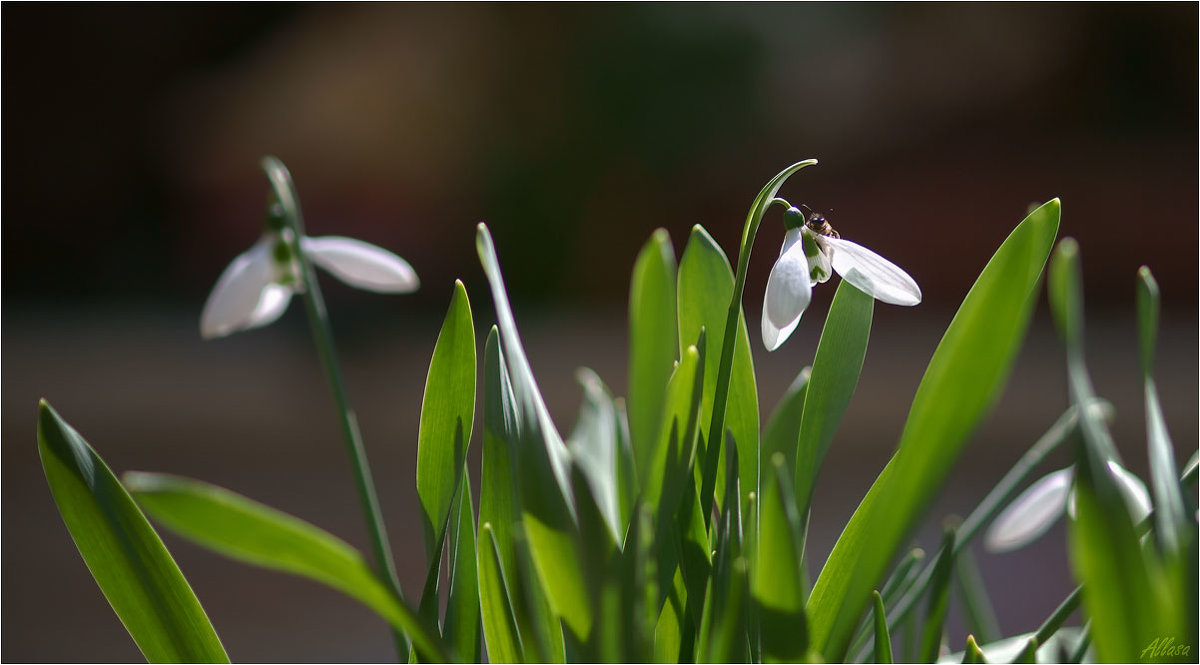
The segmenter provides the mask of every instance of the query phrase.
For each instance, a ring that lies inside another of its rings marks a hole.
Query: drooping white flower
[[[201,335],[206,339],[223,336],[238,331],[267,325],[280,317],[287,307],[293,294],[303,290],[299,263],[294,253],[295,244],[291,229],[267,230],[255,245],[235,258],[223,272],[205,304],[201,319]],[[311,261],[344,282],[357,288],[383,293],[407,293],[418,289],[419,281],[412,267],[403,259],[391,252],[375,245],[347,237],[301,237],[299,247]]]
[[[1006,552],[1024,547],[1044,534],[1065,511],[1073,517],[1075,513],[1073,488],[1074,466],[1049,473],[1034,483],[1013,501],[994,521],[985,535],[985,547],[991,552]],[[1128,508],[1134,523],[1139,523],[1148,516],[1152,508],[1150,497],[1145,484],[1135,475],[1110,459],[1107,466]]]
[[[921,302],[921,292],[915,281],[903,270],[870,250],[840,237],[819,213],[814,213],[806,219],[804,213],[791,206],[783,215],[787,230],[780,254],[769,276],[764,301],[761,330],[764,344],[768,351],[776,350],[794,331],[803,312],[810,302],[812,286],[828,280],[832,272],[836,272],[845,280],[863,292],[881,301],[896,305],[912,306]]]
[[[993,552],[1005,552],[1020,548],[1035,540],[1046,532],[1058,519],[1066,509],[1074,474],[1074,467],[1070,467],[1052,472],[1035,482],[1023,492],[995,519],[986,534],[984,540],[986,549]]]

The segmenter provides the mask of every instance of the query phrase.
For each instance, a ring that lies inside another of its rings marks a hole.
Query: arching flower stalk
[[[201,317],[201,332],[205,339],[271,323],[284,313],[294,293],[302,296],[317,354],[329,383],[371,541],[378,572],[398,599],[404,601],[363,441],[350,403],[328,316],[313,266],[319,266],[353,287],[377,292],[402,293],[414,291],[420,284],[411,266],[397,255],[364,241],[335,236],[307,237],[302,214],[290,173],[279,159],[268,155],[261,162],[272,188],[273,202],[268,208],[266,228],[260,240],[226,267],[209,297]],[[392,631],[400,660],[408,659],[410,647],[407,636],[397,630]]]
[[[792,334],[811,299],[812,287],[828,280],[833,271],[863,292],[882,302],[910,307],[921,302],[922,296],[918,285],[906,272],[874,252],[853,242],[842,239],[821,214],[814,212],[806,218],[802,210],[789,206],[784,215],[784,224],[787,229],[780,254],[769,276],[765,294],[761,328],[764,346],[770,351],[777,349]]]

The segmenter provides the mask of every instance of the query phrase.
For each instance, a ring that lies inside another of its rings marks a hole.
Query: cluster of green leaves
[[[754,234],[778,188],[803,162],[773,178],[751,208],[735,274],[720,247],[702,227],[695,226],[678,261],[666,231],[654,232],[634,263],[629,302],[629,384],[623,400],[592,370],[579,370],[583,399],[576,426],[564,439],[551,419],[521,341],[492,239],[485,225],[478,227],[477,247],[497,316],[483,344],[480,497],[476,512],[466,460],[475,419],[477,360],[475,324],[465,287],[458,281],[433,353],[421,410],[416,481],[429,572],[415,610],[352,546],[310,524],[208,483],[160,474],[129,473],[119,483],[91,447],[44,402],[39,420],[39,442],[46,474],[65,521],[95,579],[149,661],[225,661],[225,653],[202,608],[145,517],[224,556],[318,581],[365,604],[408,638],[412,661],[569,662],[779,662],[822,659],[891,662],[893,633],[904,630],[903,659],[935,661],[942,651],[950,589],[959,588],[973,633],[959,657],[968,663],[1003,657],[1043,658],[1051,642],[1082,658],[1088,634],[1060,628],[1082,595],[1100,658],[1131,659],[1155,634],[1172,630],[1196,643],[1196,512],[1182,489],[1151,376],[1158,293],[1147,271],[1141,278],[1142,353],[1155,500],[1154,543],[1144,547],[1104,464],[1117,455],[1103,425],[1108,406],[1093,395],[1082,362],[1082,319],[1074,245],[1063,243],[1050,278],[1052,301],[1067,343],[1073,404],[962,523],[949,528],[936,556],[903,547],[975,429],[1000,394],[1026,331],[1060,221],[1057,199],[1035,209],[1008,236],[972,286],[927,367],[893,455],[851,518],[812,585],[804,552],[813,488],[857,384],[869,341],[874,300],[843,281],[834,296],[811,367],[802,368],[761,429],[759,399],[741,295]],[[1072,528],[1073,561],[1086,591],[1073,594],[1036,632],[1002,641],[970,552],[971,539],[1009,502],[1040,462],[1065,441],[1079,445],[1079,517]]]

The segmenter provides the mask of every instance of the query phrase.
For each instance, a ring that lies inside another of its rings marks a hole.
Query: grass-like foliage
[[[204,313],[206,336],[269,324],[296,294],[303,296],[321,363],[329,379],[372,541],[369,555],[306,522],[205,482],[161,474],[129,473],[119,482],[91,446],[43,401],[38,418],[38,444],[53,497],[89,570],[149,661],[226,661],[226,654],[199,602],[147,519],[220,555],[322,583],[364,604],[392,627],[400,661],[663,662],[918,661],[997,662],[1194,660],[1197,635],[1197,521],[1188,485],[1196,480],[1196,456],[1180,473],[1153,379],[1159,291],[1147,267],[1136,275],[1151,490],[1126,470],[1105,424],[1113,411],[1093,390],[1084,361],[1084,320],[1079,247],[1069,238],[1055,246],[1062,211],[1057,198],[1034,209],[1010,231],[970,288],[924,372],[892,457],[867,492],[825,561],[809,561],[805,549],[814,486],[856,388],[869,344],[875,300],[910,306],[921,299],[915,281],[878,255],[836,236],[776,196],[788,178],[816,161],[798,162],[772,179],[752,202],[734,265],[706,230],[696,225],[678,259],[665,230],[654,231],[634,262],[629,299],[629,382],[623,397],[591,369],[578,371],[584,397],[574,429],[565,434],[551,418],[527,356],[505,286],[499,251],[484,223],[474,239],[496,312],[481,348],[466,286],[456,281],[429,367],[421,409],[416,479],[428,574],[415,604],[400,590],[364,446],[346,396],[329,321],[313,265],[363,289],[400,292],[416,288],[415,272],[388,251],[346,238],[308,239],[290,176],[278,160],[264,160],[275,193],[263,239],[228,268]],[[1062,414],[964,521],[948,528],[940,549],[930,554],[905,546],[978,426],[1001,394],[1030,323],[1048,261],[1050,305],[1064,342],[1070,401]],[[1010,549],[1030,541],[1064,511],[1069,497],[1071,566],[1079,586],[1033,633],[1002,637],[970,551],[973,540],[986,531],[989,548]],[[765,344],[774,349],[790,335],[814,288],[835,272],[842,274],[810,367],[796,367],[797,379],[781,396],[759,395],[742,295],[757,231],[777,202],[785,207],[786,241],[768,285],[762,328]],[[945,627],[951,593],[959,594],[971,634],[964,643],[947,645]],[[1075,463],[1026,487],[1048,455],[1064,443],[1075,447]],[[483,445],[479,501],[474,503],[466,458],[476,427]],[[760,424],[760,398],[777,404]]]

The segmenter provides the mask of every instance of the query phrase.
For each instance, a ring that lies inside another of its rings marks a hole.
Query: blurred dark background
[[[412,262],[424,285],[412,296],[384,297],[329,284],[326,292],[407,590],[416,595],[424,571],[413,477],[420,390],[453,279],[466,281],[481,339],[494,316],[473,246],[476,221],[491,225],[530,357],[561,430],[571,429],[579,394],[571,376],[578,365],[593,366],[618,394],[625,389],[625,300],[633,257],[655,226],[669,229],[679,253],[693,223],[703,223],[727,252],[735,252],[746,208],[765,181],[794,160],[821,158],[783,189],[783,196],[827,211],[837,230],[905,266],[921,285],[926,301],[913,310],[879,306],[863,378],[817,491],[811,547],[818,562],[891,452],[926,361],[979,269],[1032,203],[1063,198],[1062,234],[1077,237],[1083,249],[1089,318],[1089,356],[1098,390],[1117,404],[1114,432],[1131,469],[1145,476],[1144,426],[1135,360],[1134,273],[1144,262],[1152,267],[1165,295],[1158,379],[1181,464],[1197,445],[1197,7],[1193,4],[1057,4],[237,5],[3,5],[3,248],[3,660],[132,661],[140,656],[91,580],[58,517],[36,458],[35,401],[44,395],[116,468],[172,471],[220,483],[312,521],[367,549],[332,410],[297,306],[273,327],[205,344],[198,336],[199,309],[222,268],[258,237],[267,187],[257,159],[272,152],[290,165],[313,233],[352,235],[391,248]],[[316,585],[228,562],[166,536],[235,661],[381,660],[391,658],[389,634],[366,610]],[[1005,395],[968,449],[919,538],[932,547],[941,518],[968,510],[1066,405],[1061,355],[1042,304]],[[1002,556],[979,554],[1006,633],[1033,630],[1071,588],[1061,524],[1033,548]],[[769,357],[752,334],[765,412],[811,357],[833,287],[824,287],[794,338]],[[764,221],[746,289],[746,314],[756,332],[764,282],[781,238],[777,215]]]

